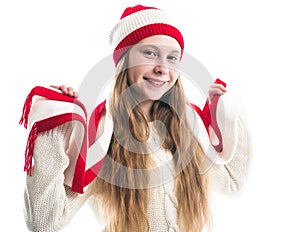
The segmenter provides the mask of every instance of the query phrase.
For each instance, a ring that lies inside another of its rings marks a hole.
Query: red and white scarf
[[[85,187],[91,183],[96,177],[100,170],[105,158],[113,131],[113,123],[108,109],[106,100],[99,104],[92,112],[89,117],[83,103],[76,99],[62,94],[58,91],[40,86],[36,86],[31,91],[26,98],[20,123],[27,129],[29,123],[30,131],[27,142],[25,153],[25,161],[24,170],[28,175],[32,175],[33,164],[32,166],[34,143],[40,133],[50,130],[67,122],[74,121],[80,122],[83,127],[82,135],[83,139],[79,154],[71,161],[74,165],[67,168],[68,169],[65,173],[65,183],[69,185],[74,192],[83,193]],[[218,112],[222,108],[218,106],[220,96],[215,96],[210,103],[207,99],[202,111],[197,105],[191,104],[192,111],[196,111],[198,116],[196,119],[198,124],[197,129],[191,124],[193,132],[210,160],[218,164],[225,164],[229,162],[233,155],[237,140],[236,127],[236,121],[237,113],[239,108],[231,105],[228,110],[228,104],[223,104],[233,100],[222,101],[223,105],[222,109],[227,112]],[[104,127],[100,137],[97,140],[105,150],[103,154],[99,154],[97,157],[89,155],[89,151],[98,147],[95,146],[97,131],[103,112],[106,112]],[[216,83],[227,85],[217,78]],[[221,115],[226,115],[225,119]],[[34,105],[32,103],[35,97]],[[224,125],[221,128],[220,124]]]

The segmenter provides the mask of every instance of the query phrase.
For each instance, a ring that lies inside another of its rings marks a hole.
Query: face
[[[181,54],[181,48],[178,42],[174,38],[164,35],[158,35],[149,37],[142,40],[131,48],[129,52],[129,58],[128,81],[131,88],[144,100],[152,101],[160,99],[175,83],[177,81],[179,74],[178,70]]]

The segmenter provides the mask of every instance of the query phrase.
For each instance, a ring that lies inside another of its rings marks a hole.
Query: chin
[[[150,101],[156,101],[161,99],[162,95],[160,96],[147,96],[147,99]]]

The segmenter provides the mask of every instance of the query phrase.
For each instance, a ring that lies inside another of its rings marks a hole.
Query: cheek
[[[128,71],[128,81],[129,85],[139,82],[141,78],[140,75],[141,77],[141,70],[140,72],[139,68],[130,68]]]
[[[145,64],[146,63],[147,63],[145,59],[146,59],[143,55],[139,54],[141,53],[139,52],[134,49],[132,51],[131,49],[129,54],[128,61],[128,67],[129,69],[134,68],[140,67],[141,66]]]
[[[177,81],[179,77],[179,73],[177,72],[172,72],[171,75],[171,81],[173,85],[174,85],[176,81]]]

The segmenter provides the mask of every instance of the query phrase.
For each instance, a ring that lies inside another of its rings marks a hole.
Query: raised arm
[[[232,158],[229,163],[223,165],[219,165],[215,163],[212,166],[208,171],[213,189],[220,193],[227,194],[233,194],[239,192],[242,188],[246,180],[248,175],[253,153],[252,149],[251,134],[248,126],[247,119],[245,113],[241,111],[237,119],[237,144]]]
[[[34,165],[32,175],[28,175],[26,179],[26,187],[24,192],[25,208],[25,220],[30,231],[47,232],[60,230],[68,223],[77,211],[87,199],[87,193],[83,195],[71,191],[70,187],[64,185],[64,172],[69,164],[69,157],[66,152],[70,143],[70,140],[72,132],[72,122],[68,122],[51,130],[41,133],[37,138],[34,145],[34,154],[33,152]]]
[[[239,96],[232,92],[227,92],[225,83],[217,79],[216,83],[212,85],[209,91],[209,97],[205,105],[202,110],[194,104],[193,108],[197,113],[199,117],[196,117],[197,127],[193,125],[191,127],[195,135],[205,152],[207,158],[200,169],[200,172],[208,172],[210,177],[213,189],[219,192],[227,194],[238,192],[243,185],[248,174],[252,153],[252,149],[251,136],[247,121],[246,115],[241,106],[240,102],[238,102]],[[220,102],[216,101],[215,95],[222,96]]]

